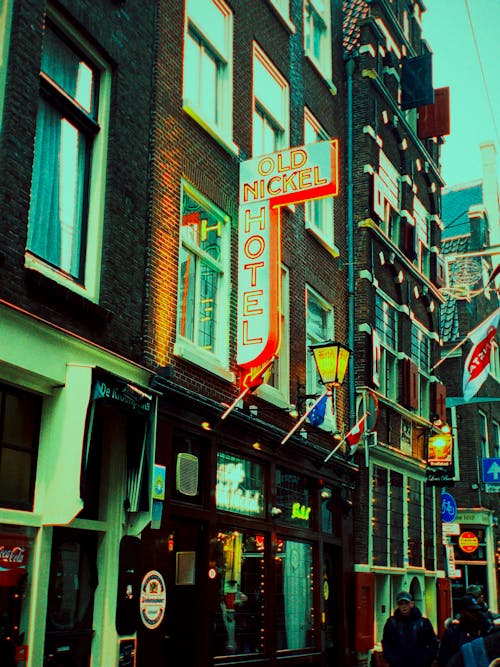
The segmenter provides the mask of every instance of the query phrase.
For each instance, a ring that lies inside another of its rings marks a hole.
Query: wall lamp
[[[342,343],[331,341],[325,341],[323,342],[310,345],[309,348],[313,355],[321,382],[325,388],[324,392],[320,396],[315,395],[311,396],[298,394],[297,403],[297,407],[299,404],[299,399],[314,398],[316,399],[311,406],[302,416],[281,442],[281,446],[286,442],[301,425],[316,406],[324,397],[331,393],[333,388],[341,386],[344,380],[347,371],[351,350]]]

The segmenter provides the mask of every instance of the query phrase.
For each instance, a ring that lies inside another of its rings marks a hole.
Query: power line
[[[475,48],[483,81],[487,100],[493,124],[497,144],[500,148],[500,143],[499,134],[497,126],[492,103],[484,70],[476,36],[473,23],[468,0],[465,0],[465,4],[467,12]]]

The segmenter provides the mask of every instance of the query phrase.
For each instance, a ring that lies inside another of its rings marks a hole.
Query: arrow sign
[[[483,482],[489,484],[493,483],[500,484],[500,458],[486,458],[482,460]]]

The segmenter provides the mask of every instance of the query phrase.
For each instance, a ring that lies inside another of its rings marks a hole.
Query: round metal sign
[[[441,510],[442,512],[442,521],[445,523],[453,522],[456,518],[457,514],[457,507],[456,502],[453,496],[447,492],[443,492],[441,496],[442,506]]]
[[[472,553],[477,550],[479,545],[479,541],[477,535],[469,531],[464,531],[459,537],[459,545],[462,551],[466,553]]]
[[[164,618],[166,603],[166,591],[164,579],[158,571],[152,570],[147,573],[144,577],[141,585],[140,602],[140,614],[143,624],[149,629],[154,629],[158,627]]]

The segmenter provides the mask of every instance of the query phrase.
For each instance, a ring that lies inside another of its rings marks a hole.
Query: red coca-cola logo
[[[24,566],[26,564],[27,556],[27,548],[19,545],[8,545],[0,543],[0,567],[7,568],[16,568]]]

